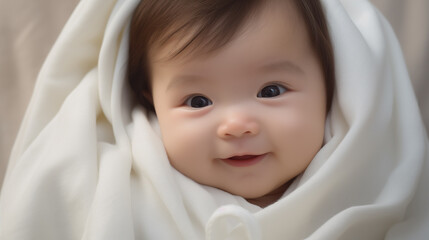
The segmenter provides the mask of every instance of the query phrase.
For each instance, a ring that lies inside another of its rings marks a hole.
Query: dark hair
[[[127,77],[131,87],[136,94],[138,100],[147,110],[154,111],[151,95],[149,51],[165,46],[171,39],[183,37],[192,32],[193,34],[186,43],[178,47],[177,51],[173,53],[172,58],[184,52],[204,51],[206,53],[220,48],[229,42],[240,28],[252,15],[264,1],[256,0],[143,0],[137,7],[131,20],[127,73]],[[305,22],[314,50],[318,57],[323,70],[327,100],[327,112],[330,108],[335,86],[335,77],[334,62],[332,46],[322,6],[318,0],[292,0],[303,18]]]

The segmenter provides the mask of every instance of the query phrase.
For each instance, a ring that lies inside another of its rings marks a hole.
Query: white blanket
[[[325,144],[305,172],[295,180],[282,199],[263,209],[248,203],[244,199],[210,187],[202,186],[185,177],[170,166],[161,141],[155,117],[145,115],[145,111],[134,102],[124,77],[126,62],[129,19],[139,0],[82,0],[72,15],[41,70],[32,99],[13,150],[0,198],[0,239],[11,240],[38,239],[92,239],[96,240],[125,239],[319,239],[426,239],[429,234],[429,189],[428,141],[398,43],[389,25],[376,9],[366,0],[323,0],[334,46],[337,80],[336,94],[326,127]]]

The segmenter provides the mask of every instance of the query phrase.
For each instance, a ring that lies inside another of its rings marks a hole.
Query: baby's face
[[[199,183],[215,187],[245,198],[257,198],[266,195],[282,186],[304,171],[322,145],[324,132],[326,100],[323,76],[318,60],[311,47],[304,23],[292,5],[289,7],[272,5],[266,8],[245,26],[229,44],[209,55],[180,57],[165,61],[165,57],[178,46],[173,43],[152,55],[152,91],[154,103],[162,134],[163,141],[171,163],[180,172]]]

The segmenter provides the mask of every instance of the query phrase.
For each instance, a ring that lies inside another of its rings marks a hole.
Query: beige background
[[[38,72],[46,56],[65,22],[78,2],[77,0],[0,0],[0,187],[6,166],[8,158],[21,121],[30,98]],[[371,0],[386,16],[393,26],[399,38],[417,95],[427,128],[429,124],[429,96],[427,92],[429,88],[428,78],[429,74],[429,35],[428,26],[429,16],[426,12],[429,8],[429,0],[415,0],[411,1],[397,0]]]

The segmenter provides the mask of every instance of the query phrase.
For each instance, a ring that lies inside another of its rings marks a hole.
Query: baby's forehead
[[[238,38],[244,42],[247,41],[246,34],[250,31],[257,29],[269,28],[273,23],[286,21],[293,22],[295,26],[301,20],[295,6],[288,1],[275,1],[282,3],[281,6],[271,4],[267,4],[268,0],[265,4],[255,4],[252,9],[247,9],[247,12],[234,13],[242,16],[228,15],[228,13],[218,16],[215,20],[208,18],[197,18],[187,17],[196,21],[192,22],[187,22],[187,18],[172,25],[162,33],[158,34],[158,40],[154,41],[149,51],[149,56],[151,61],[167,61],[173,59],[178,59],[185,60],[195,58],[203,58],[212,56]],[[279,29],[276,31],[290,30],[290,26],[283,29]],[[306,28],[302,24],[301,30]]]
[[[296,24],[292,15],[286,15],[281,11],[271,11],[262,14],[251,26],[247,25],[240,33],[224,46],[210,53],[201,54],[198,52],[185,52],[172,59],[168,59],[177,48],[174,42],[161,49],[155,56],[152,65],[151,71],[153,80],[164,79],[170,79],[168,81],[172,81],[171,79],[183,79],[183,75],[188,79],[214,79],[218,82],[221,81],[215,79],[228,79],[232,81],[239,79],[251,79],[258,78],[271,76],[272,79],[276,75],[278,79],[280,75],[295,76],[301,76],[309,66],[318,66],[318,58],[312,50],[311,44],[302,23]]]

